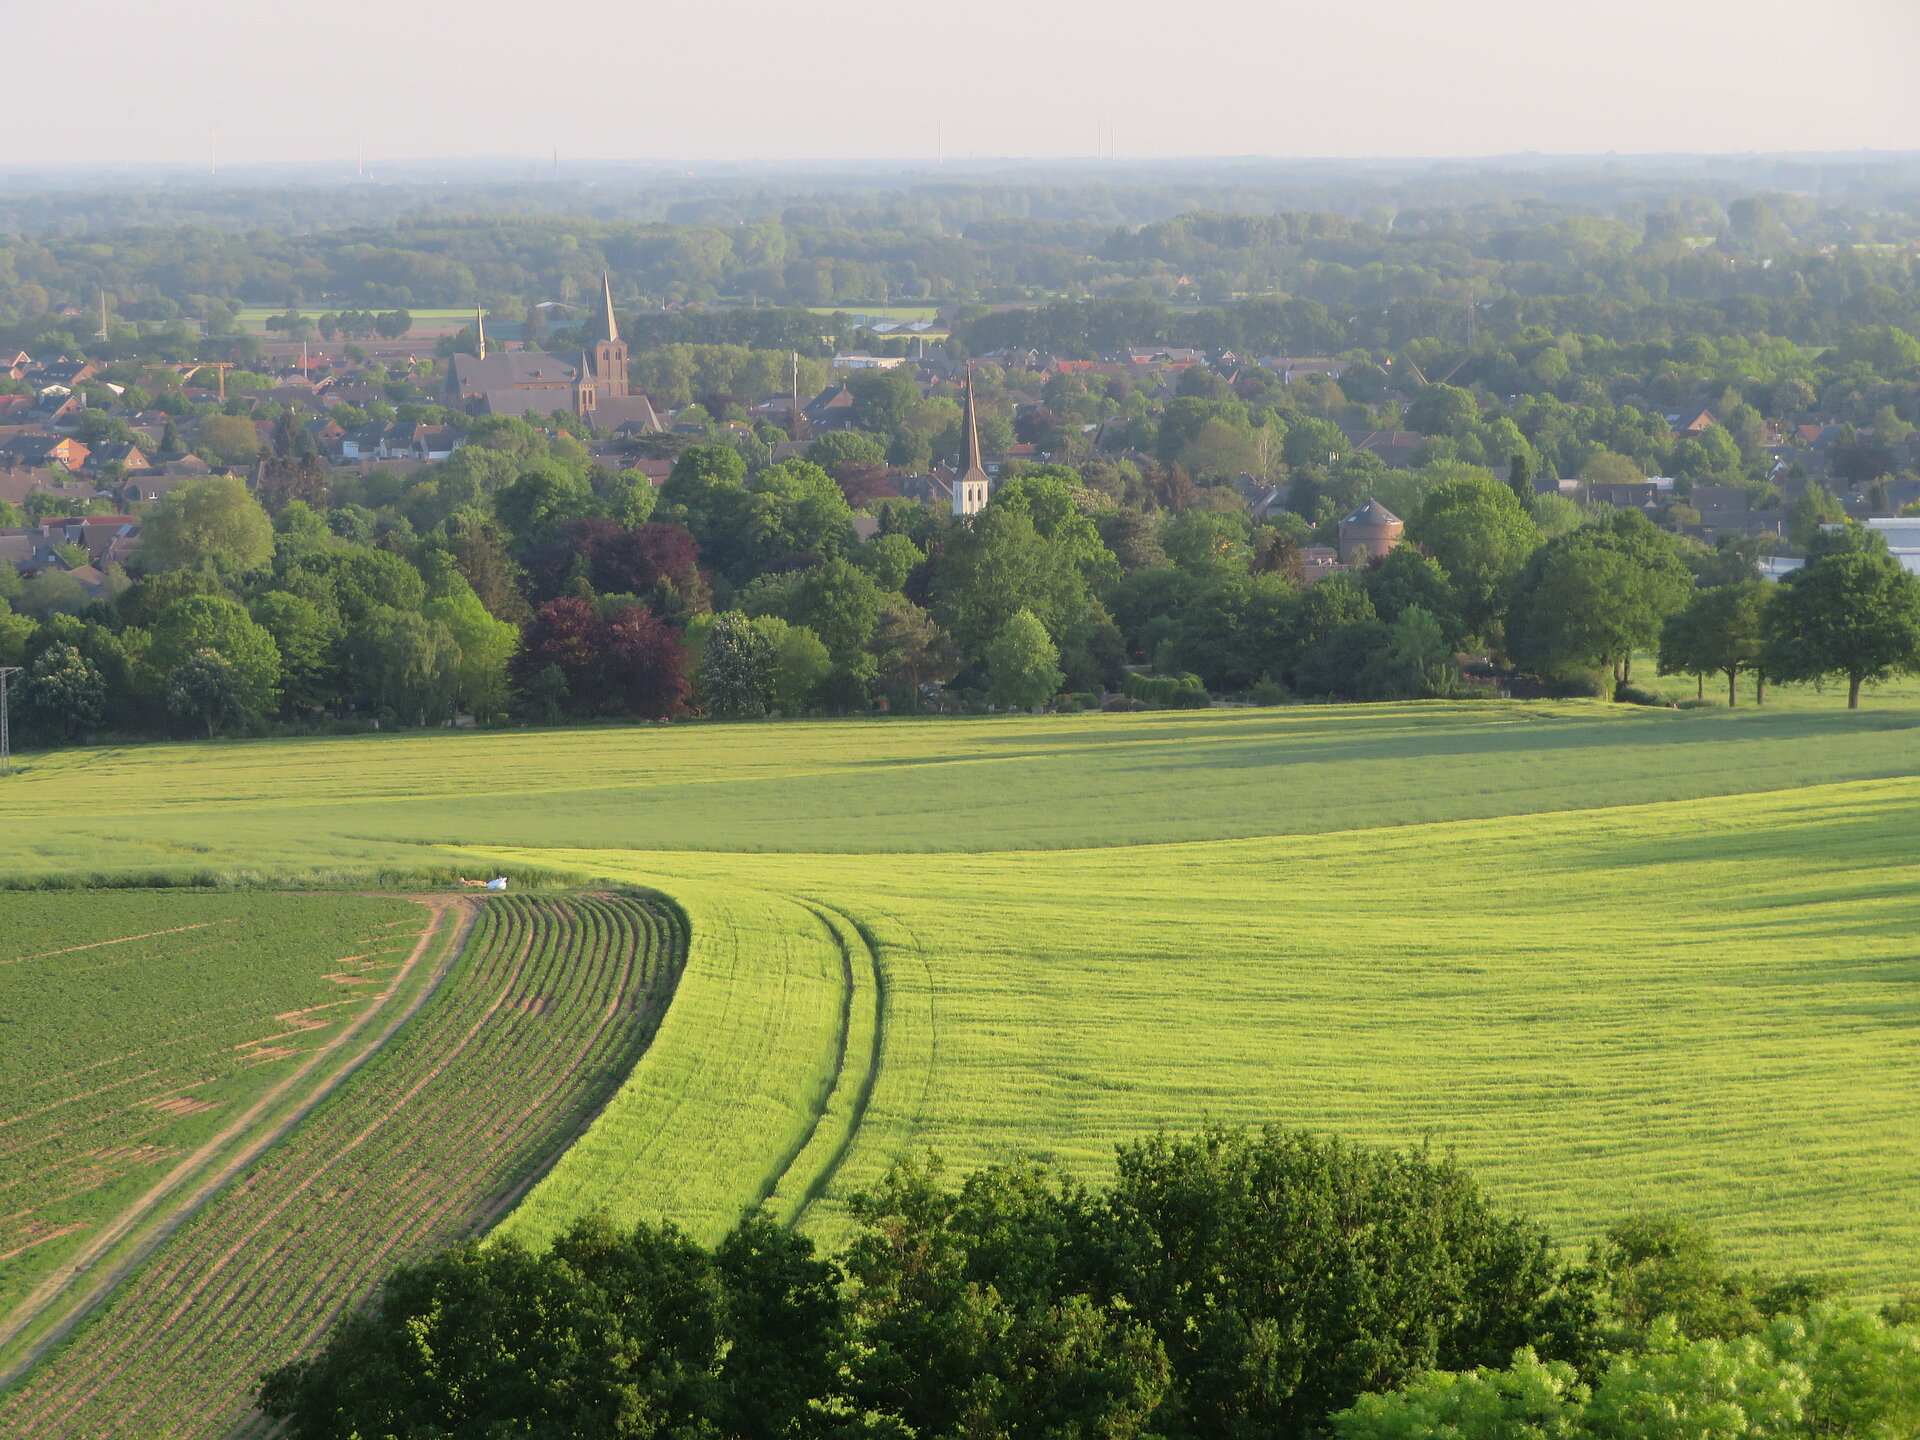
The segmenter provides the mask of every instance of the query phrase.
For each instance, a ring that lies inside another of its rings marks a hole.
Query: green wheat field
[[[848,1197],[902,1157],[936,1151],[953,1170],[1016,1157],[1054,1160],[1093,1177],[1118,1141],[1152,1128],[1263,1121],[1456,1151],[1496,1194],[1578,1241],[1631,1208],[1670,1208],[1711,1221],[1740,1260],[1831,1271],[1868,1296],[1920,1280],[1920,777],[1920,709],[1660,711],[1602,705],[1481,702],[1105,716],[614,727],[87,750],[37,757],[0,790],[0,872],[21,886],[154,877],[291,884],[376,868],[556,875],[664,896],[687,923],[686,967],[655,1039],[598,1117],[503,1224],[535,1241],[587,1209],[673,1218],[708,1237],[756,1201],[828,1240],[845,1233]]]

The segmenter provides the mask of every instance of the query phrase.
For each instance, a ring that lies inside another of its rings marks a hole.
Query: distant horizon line
[[[1257,152],[1162,155],[914,155],[823,157],[558,156],[557,168],[624,168],[664,171],[768,172],[846,168],[902,173],[955,168],[1064,166],[1091,169],[1188,165],[1231,167],[1254,165],[1321,167],[1453,166],[1496,163],[1603,164],[1714,162],[1920,160],[1920,148],[1859,147],[1838,149],[1716,149],[1649,151],[1525,150],[1456,154],[1287,155]],[[549,173],[556,167],[553,151],[546,152],[370,157],[351,155],[306,159],[194,160],[77,160],[0,163],[0,180],[14,176],[134,173],[189,174],[215,180],[225,173],[271,170],[332,170],[355,172],[376,168],[444,168],[537,167]],[[701,178],[694,172],[679,178]]]

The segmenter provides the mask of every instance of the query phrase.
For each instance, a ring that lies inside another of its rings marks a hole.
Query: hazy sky
[[[1114,155],[1437,156],[1546,152],[1920,149],[1920,0],[1061,0],[987,0],[939,5],[873,0],[804,5],[770,0],[706,0],[668,5],[597,0],[334,0],[324,5],[156,5],[150,0],[89,0],[78,9],[10,3],[0,81],[16,119],[0,146],[0,162],[205,162],[215,123],[223,162],[283,161],[444,156],[716,159]]]

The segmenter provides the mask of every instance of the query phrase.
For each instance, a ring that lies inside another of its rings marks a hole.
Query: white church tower
[[[967,381],[964,422],[965,440],[965,457],[963,467],[952,483],[952,513],[956,516],[972,516],[986,507],[990,491],[990,479],[982,463],[972,382],[969,374]]]

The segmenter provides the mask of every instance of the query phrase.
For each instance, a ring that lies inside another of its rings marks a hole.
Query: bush
[[[1276,706],[1290,703],[1292,699],[1291,693],[1283,683],[1269,678],[1264,678],[1249,689],[1248,698],[1255,706]]]
[[[1161,676],[1147,676],[1129,673],[1123,677],[1122,690],[1128,697],[1151,704],[1175,708],[1205,708],[1211,704],[1211,699],[1199,677],[1190,673]]]
[[[1545,694],[1550,698],[1601,698],[1606,692],[1604,677],[1598,672],[1569,670],[1567,671],[1543,673],[1540,677]]]
[[[1620,703],[1663,708],[1668,708],[1670,703],[1667,697],[1628,683],[1621,683],[1614,688],[1614,703]]]

